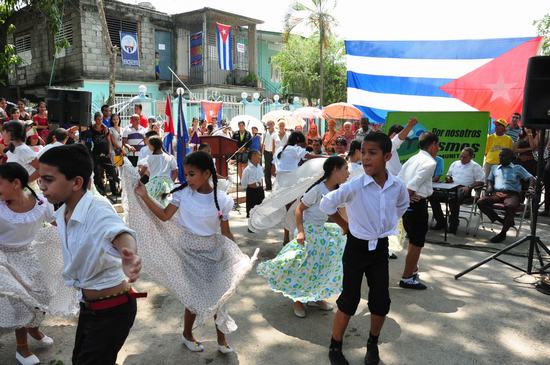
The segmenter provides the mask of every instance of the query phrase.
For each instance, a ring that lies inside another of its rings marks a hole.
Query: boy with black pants
[[[53,204],[62,204],[56,213],[56,222],[61,240],[64,262],[63,275],[66,285],[73,286],[82,292],[80,312],[72,358],[72,365],[114,365],[119,351],[126,339],[133,324],[136,314],[136,298],[144,295],[135,292],[128,284],[138,279],[141,268],[141,260],[137,253],[135,233],[125,225],[105,198],[95,196],[87,189],[92,171],[92,160],[85,146],[78,144],[53,148],[44,153],[39,159],[40,187],[45,197]]]
[[[329,356],[332,365],[344,365],[348,363],[342,352],[342,339],[350,319],[355,313],[361,298],[361,286],[363,274],[367,279],[369,289],[368,304],[371,315],[371,326],[364,363],[368,365],[375,365],[380,361],[377,343],[385,318],[390,309],[388,258],[388,236],[398,234],[397,223],[408,207],[409,201],[407,190],[403,183],[386,171],[386,164],[391,157],[392,143],[388,136],[382,133],[377,132],[366,135],[362,144],[362,162],[365,174],[343,185],[338,189],[324,196],[320,204],[320,209],[330,216],[347,234],[347,242],[343,257],[343,290],[337,301],[338,310],[334,318]],[[349,223],[340,215],[337,208],[345,203]]]
[[[265,197],[263,186],[264,172],[262,166],[260,165],[261,155],[258,150],[250,150],[248,153],[248,166],[244,169],[242,177],[241,185],[246,188],[246,217],[249,218],[250,210],[257,205],[261,204]]]

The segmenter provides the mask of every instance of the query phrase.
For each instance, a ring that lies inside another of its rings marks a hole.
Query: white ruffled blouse
[[[32,242],[39,230],[45,222],[50,222],[55,221],[53,205],[48,202],[44,197],[39,196],[40,199],[30,211],[22,213],[14,212],[8,207],[4,201],[0,201],[0,247],[4,247],[15,248],[24,246]]]

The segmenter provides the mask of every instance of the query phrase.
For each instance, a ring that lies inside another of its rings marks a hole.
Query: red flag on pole
[[[165,112],[166,118],[166,122],[164,127],[164,131],[165,135],[163,143],[164,148],[169,154],[173,154],[172,143],[173,137],[175,134],[174,124],[173,122],[171,110],[171,100],[169,95],[167,95],[166,102]]]

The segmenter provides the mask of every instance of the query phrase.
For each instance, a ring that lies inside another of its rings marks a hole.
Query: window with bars
[[[23,34],[25,35],[15,36],[15,47],[17,55],[21,58],[21,62],[19,65],[20,67],[25,66],[29,66],[32,62],[32,55],[31,34]]]
[[[15,38],[15,42],[16,54],[20,54],[27,51],[31,51],[31,38],[30,34],[24,34],[26,35],[16,36]]]
[[[64,22],[63,23],[60,28],[58,33],[55,37],[55,44],[64,39],[68,41],[69,47],[73,45],[73,33],[72,22],[73,21],[69,20]]]
[[[138,33],[138,42],[140,42],[138,28],[138,23],[134,21],[129,21],[110,16],[106,16],[106,19],[109,33],[112,44],[120,48],[120,32],[133,32]],[[140,46],[141,49],[141,43]]]

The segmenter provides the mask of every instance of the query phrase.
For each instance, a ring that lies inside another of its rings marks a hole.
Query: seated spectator
[[[444,182],[459,184],[458,196],[449,202],[450,217],[449,218],[449,232],[455,234],[459,225],[459,213],[460,205],[466,200],[471,197],[471,193],[474,188],[483,186],[485,178],[482,167],[476,162],[472,160],[474,156],[474,150],[469,147],[465,147],[460,155],[460,160],[454,162],[450,165]],[[444,222],[444,215],[439,204],[439,210],[432,208],[436,222]]]
[[[493,166],[487,178],[488,184],[487,195],[481,198],[477,204],[481,212],[485,214],[492,222],[500,221],[503,225],[501,232],[489,240],[492,242],[497,243],[505,240],[507,231],[514,225],[514,215],[521,202],[520,202],[522,186],[521,181],[529,181],[530,183],[528,194],[532,194],[534,189],[535,180],[533,176],[526,171],[522,166],[511,163],[514,156],[513,151],[507,148],[503,148],[499,155],[500,161],[500,165]],[[503,203],[505,210],[505,215],[503,219],[496,213],[492,206],[496,203]]]

